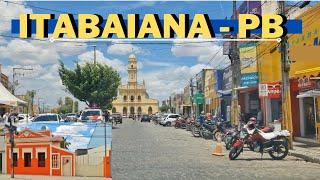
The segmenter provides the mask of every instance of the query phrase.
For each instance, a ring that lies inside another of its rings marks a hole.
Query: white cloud
[[[71,151],[75,151],[77,149],[86,149],[90,141],[90,138],[89,137],[81,136],[72,136],[66,140],[71,143],[70,144],[68,147],[69,150]]]
[[[157,61],[145,60],[141,62],[143,65],[150,66],[165,67],[169,67],[174,65],[172,63]]]
[[[9,42],[4,46],[0,46],[0,53],[1,55],[0,59],[9,59],[16,64],[21,65],[25,65],[48,64],[53,64],[57,63],[62,56],[67,56],[76,55],[83,51],[87,46],[84,44],[80,46],[76,46],[70,43],[62,43],[58,42],[56,43],[52,43],[48,41],[29,41],[18,39],[14,39]]]
[[[147,89],[148,92],[151,98],[162,100],[168,97],[171,93],[176,92],[181,92],[186,85],[188,85],[189,79],[204,68],[207,66],[204,64],[197,64],[193,66],[183,66],[177,67],[163,68],[159,69],[159,70],[146,73],[139,73],[139,80],[141,81],[144,79],[146,83]]]
[[[221,46],[214,42],[191,43],[185,43],[177,41],[173,44],[173,45],[171,49],[172,54],[177,57],[197,57],[199,63],[205,63],[203,64],[209,63],[211,68],[220,68],[225,66],[225,64],[228,64],[228,56],[224,55],[223,56],[222,46]]]
[[[55,132],[54,133],[54,134],[59,135],[64,135],[62,136],[69,135],[74,136],[72,135],[79,136],[81,131],[82,132],[83,132],[88,130],[89,128],[86,124],[79,122],[75,122],[77,123],[73,123],[69,125],[62,125],[58,127],[57,128]]]
[[[44,43],[34,42],[29,42],[24,40],[16,39],[11,41],[5,46],[0,47],[0,54],[2,55],[1,58],[6,58],[17,64],[26,65],[45,64],[49,64],[56,63],[58,60],[60,56],[59,55],[54,49],[50,48],[44,48],[40,45]]]
[[[19,2],[15,4],[9,3],[8,3],[1,1],[0,4],[0,13],[1,11],[0,18],[0,25],[1,23],[0,29],[0,33],[10,31],[11,27],[11,20],[15,18],[19,18],[19,15],[23,13],[32,13],[32,10],[28,8],[25,7],[23,2],[21,3]]]
[[[108,54],[119,55],[127,55],[133,53],[137,54],[141,54],[145,52],[140,48],[140,47],[132,45],[133,44],[129,44],[115,43],[117,44],[113,44],[108,47],[107,52]]]
[[[6,39],[5,39],[2,37],[0,37],[0,46],[3,45],[5,45],[7,43]]]
[[[110,66],[115,69],[121,73],[127,72],[126,71],[126,64],[125,64],[121,61],[117,59],[110,59],[104,56],[104,54],[100,51],[96,51],[96,58],[97,62],[102,63],[103,63]],[[93,60],[93,51],[89,51],[79,55],[78,57],[80,65],[81,64],[83,64],[87,62],[92,62]]]

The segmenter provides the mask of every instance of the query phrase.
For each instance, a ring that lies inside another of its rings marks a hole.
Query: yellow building
[[[214,111],[218,108],[219,104],[219,99],[215,90],[215,82],[216,84],[215,75],[215,70],[211,69],[205,69],[204,81],[205,81],[204,89],[205,105],[205,112],[208,113],[214,114],[215,113]]]
[[[151,114],[155,113],[159,111],[158,106],[159,105],[158,100],[153,99],[149,98],[145,85],[144,80],[142,84],[138,84],[137,79],[137,61],[135,55],[131,54],[129,57],[127,70],[128,74],[128,80],[127,84],[122,85],[119,87],[118,94],[117,98],[112,102],[113,107],[112,109],[112,113],[117,113],[115,112],[121,113],[124,115],[132,115]]]
[[[318,4],[307,10],[297,17],[297,19],[302,19],[302,34],[288,35],[288,58],[290,65],[289,77],[290,79],[290,97],[292,117],[293,135],[296,137],[305,137],[315,139],[320,139],[319,133],[320,129],[320,118],[319,114],[320,110],[320,84],[320,61],[319,57],[320,43],[320,4]],[[272,83],[281,82],[281,60],[278,44],[274,42],[264,42],[257,45],[257,54],[259,77],[259,83]],[[281,97],[278,98],[268,99],[267,98],[264,104],[266,111],[265,113],[268,121],[272,121],[277,118],[277,113],[281,114]]]

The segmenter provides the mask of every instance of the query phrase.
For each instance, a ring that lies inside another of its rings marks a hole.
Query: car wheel
[[[167,122],[165,125],[170,127],[171,126],[171,122]]]

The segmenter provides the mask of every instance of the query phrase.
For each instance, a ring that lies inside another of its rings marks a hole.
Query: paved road
[[[306,162],[300,159],[293,157],[288,157],[284,160],[280,161],[271,160],[267,153],[260,160],[260,154],[247,151],[240,155],[239,160],[229,161],[228,156],[218,157],[211,155],[214,145],[213,141],[195,138],[188,132],[184,130],[171,127],[164,127],[150,123],[146,123],[136,122],[130,119],[125,119],[123,124],[118,126],[118,128],[113,130],[112,165],[112,173],[113,179],[117,180],[129,179],[127,180],[158,179],[166,179],[170,180],[183,179],[266,179],[319,179],[320,171],[320,165]]]

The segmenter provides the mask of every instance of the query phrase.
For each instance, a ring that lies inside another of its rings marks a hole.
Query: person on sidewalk
[[[204,111],[202,111],[199,118],[199,123],[202,127],[203,123],[204,125],[205,119]]]

